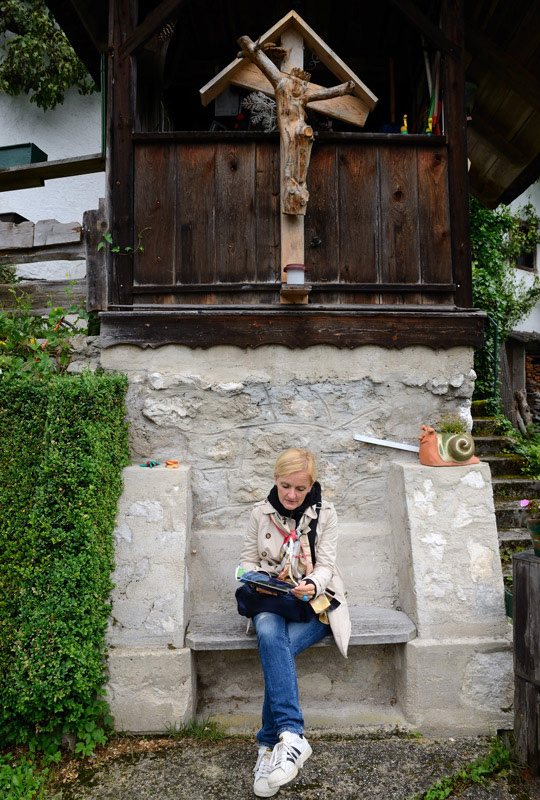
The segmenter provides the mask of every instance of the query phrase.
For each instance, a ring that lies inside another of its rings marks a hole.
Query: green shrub
[[[113,531],[121,485],[121,469],[127,462],[127,434],[124,403],[125,377],[84,373],[80,377],[54,376],[43,380],[16,378],[1,381],[3,403],[0,412],[0,649],[0,746],[41,740],[41,749],[53,749],[64,732],[75,732],[84,753],[103,738],[103,718],[107,710],[100,698],[104,683],[104,635],[109,612],[110,576],[113,565]]]

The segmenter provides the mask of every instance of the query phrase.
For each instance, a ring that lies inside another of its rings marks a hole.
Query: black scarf
[[[267,498],[268,502],[272,505],[279,515],[286,518],[291,518],[298,524],[306,510],[311,506],[315,506],[317,516],[311,521],[308,536],[313,566],[315,563],[315,540],[322,496],[320,483],[316,481],[306,496],[302,504],[293,510],[286,509],[279,500],[277,486],[274,484]]]

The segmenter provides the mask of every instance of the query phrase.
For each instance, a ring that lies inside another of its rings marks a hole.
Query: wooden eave
[[[486,206],[495,207],[500,203],[510,203],[540,176],[540,82],[537,77],[540,60],[540,6],[525,0],[516,0],[511,4],[486,0],[473,4],[465,3],[466,29],[466,80],[477,87],[470,111],[471,118],[468,128],[468,152],[471,163],[469,176],[471,192]]]
[[[370,344],[399,349],[416,345],[435,349],[459,346],[482,347],[485,313],[474,309],[467,310],[436,306],[338,306],[302,306],[297,308],[268,306],[232,306],[193,306],[150,310],[142,306],[100,313],[102,347],[125,344],[154,348],[165,344],[181,343],[187,347],[206,349],[217,344],[227,344],[249,349],[268,344],[280,344],[293,349],[322,344],[344,349]]]
[[[108,44],[108,0],[47,0],[46,4],[50,9],[59,25],[66,34],[77,54],[84,63],[97,86],[100,86],[101,54],[107,52]]]

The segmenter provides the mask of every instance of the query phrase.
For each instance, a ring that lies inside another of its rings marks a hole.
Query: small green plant
[[[444,777],[423,793],[419,794],[407,800],[443,800],[453,794],[458,795],[473,784],[487,785],[490,778],[499,775],[504,775],[513,765],[510,753],[501,739],[497,737],[491,743],[490,752],[485,756],[479,758],[470,764],[466,765],[459,771],[450,776]]]
[[[32,303],[29,296],[11,289],[15,306],[8,310],[0,310],[0,378],[19,376],[26,374],[38,374],[46,376],[65,371],[69,365],[71,354],[70,340],[74,333],[86,333],[86,327],[79,326],[82,320],[86,321],[87,313],[83,307],[73,303],[66,307],[51,307],[48,314],[42,317],[32,313]],[[72,322],[67,320],[68,315],[74,318]]]
[[[137,235],[138,241],[136,247],[127,246],[123,248],[114,243],[111,233],[103,233],[102,236],[103,241],[99,242],[97,249],[98,251],[104,248],[108,244],[112,253],[123,255],[131,255],[139,251],[139,252],[144,253],[144,247],[142,242],[145,231],[151,230],[151,227],[144,227]]]
[[[226,732],[221,724],[216,721],[209,718],[199,720],[193,719],[181,725],[175,725],[168,727],[167,734],[176,739],[192,738],[198,740],[217,741],[226,737]]]
[[[0,284],[13,284],[17,282],[16,271],[16,267],[8,265],[0,265]]]
[[[443,434],[464,434],[468,433],[468,429],[466,421],[457,414],[443,414],[435,424],[434,427],[437,433]]]
[[[0,797],[4,800],[41,800],[46,797],[46,788],[49,781],[49,770],[40,768],[35,757],[31,754],[18,755],[12,754],[0,755]]]

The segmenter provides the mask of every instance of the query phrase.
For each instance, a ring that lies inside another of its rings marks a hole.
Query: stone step
[[[524,527],[514,527],[512,528],[506,528],[498,530],[500,544],[505,545],[522,545],[525,543],[530,543],[531,539],[529,531]]]
[[[520,477],[509,477],[501,478],[497,477],[492,480],[493,492],[495,500],[517,500],[527,498],[540,497],[540,481],[535,479]]]
[[[498,530],[515,529],[522,527],[524,523],[524,517],[523,510],[520,508],[518,500],[497,500],[495,504],[495,511],[497,526]]]
[[[491,417],[478,417],[473,419],[473,425],[472,432],[474,437],[478,436],[487,435],[487,436],[499,434],[502,428],[501,423],[498,419]]]
[[[482,399],[484,400],[476,400],[472,401],[471,406],[471,414],[473,418],[483,417],[487,417],[491,400]]]
[[[515,440],[510,437],[502,436],[474,436],[475,446],[475,454],[479,457],[493,454],[493,455],[502,453],[502,451],[511,447]]]
[[[524,469],[527,464],[527,460],[522,456],[515,454],[504,454],[500,453],[483,456],[481,460],[489,464],[492,476],[496,476],[501,477],[505,476],[512,479],[522,475]]]

